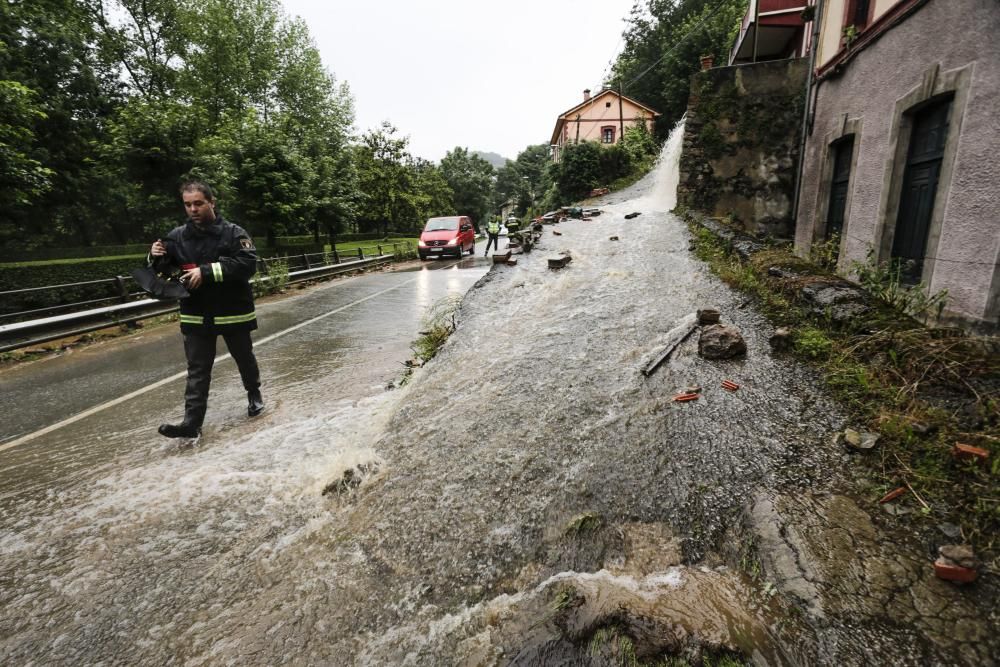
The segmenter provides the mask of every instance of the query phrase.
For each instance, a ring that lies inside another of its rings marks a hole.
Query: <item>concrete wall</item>
[[[719,217],[733,216],[749,232],[762,232],[778,236],[790,236],[792,229],[792,200],[805,85],[808,63],[804,58],[718,68],[696,73],[692,79],[677,195],[679,205]]]
[[[951,96],[953,100],[944,160],[938,186],[922,279],[932,294],[947,288],[949,297],[944,320],[971,324],[974,328],[995,332],[1000,312],[1000,64],[1000,7],[995,0],[931,0],[857,53],[819,83],[814,123],[807,143],[796,237],[796,251],[806,255],[813,243],[824,239],[832,157],[829,144],[848,134],[854,134],[855,146],[838,270],[849,275],[852,261],[864,261],[871,247],[880,261],[890,258],[913,111],[928,103]]]

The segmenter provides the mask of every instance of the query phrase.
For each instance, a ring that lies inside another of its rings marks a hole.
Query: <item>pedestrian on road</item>
[[[218,336],[222,335],[228,349],[236,363],[248,398],[248,416],[256,417],[265,407],[260,390],[260,374],[250,334],[257,326],[252,287],[249,281],[256,271],[257,255],[253,241],[244,229],[224,219],[217,211],[212,187],[200,181],[190,181],[183,184],[180,191],[188,219],[186,224],[172,230],[164,241],[159,239],[151,245],[149,263],[158,273],[180,268],[183,272],[181,280],[191,295],[180,300],[180,323],[188,365],[184,420],[179,424],[161,424],[159,433],[170,438],[197,438],[205,417]]]
[[[498,245],[499,241],[500,225],[498,220],[494,218],[488,223],[487,227],[488,241],[484,257],[489,256],[490,246],[492,243],[494,248],[497,252],[499,249]]]

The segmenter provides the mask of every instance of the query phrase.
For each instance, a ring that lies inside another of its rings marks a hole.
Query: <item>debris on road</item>
[[[636,217],[640,216],[642,214],[639,212],[632,212],[634,213],[627,214],[623,217],[626,219],[633,219]]]
[[[565,254],[557,257],[552,257],[548,258],[548,268],[553,269],[559,269],[564,267],[573,259],[569,254]]]
[[[728,380],[723,380],[721,384],[722,388],[733,392],[737,391],[741,386]]]
[[[675,402],[687,402],[691,401],[698,400],[700,394],[696,393],[685,393],[676,395],[671,399]]]
[[[678,324],[667,335],[667,341],[663,349],[642,371],[643,375],[648,377],[671,355],[675,348],[681,344],[694,330],[697,326],[697,315],[693,313],[682,318]]]
[[[985,449],[978,447],[962,443],[955,443],[951,451],[953,458],[958,461],[981,463],[986,461],[989,456],[989,451]]]
[[[589,192],[588,197],[589,198],[597,197],[606,195],[610,193],[610,189],[606,187],[599,188],[593,189]]]
[[[731,326],[719,324],[714,324],[703,329],[698,344],[699,355],[706,359],[727,359],[739,356],[745,355],[747,351],[747,346],[739,330]]]
[[[719,323],[720,319],[720,313],[717,309],[708,308],[702,309],[697,310],[698,322],[701,325],[710,325]]]
[[[511,251],[509,249],[504,253],[496,253],[492,255],[492,259],[494,264],[499,264],[506,263],[510,259],[511,255]]]
[[[610,238],[609,236],[609,241],[620,241],[619,236],[611,236]]]
[[[506,265],[509,266],[517,266],[518,262],[518,258],[511,258],[507,260]]]
[[[775,330],[774,334],[770,337],[769,342],[773,351],[780,352],[784,352],[790,350],[793,344],[792,331],[786,327],[782,327]]]
[[[884,504],[892,501],[898,498],[903,495],[907,492],[907,487],[899,487],[889,492],[879,500],[879,504]]]
[[[970,583],[977,578],[979,563],[970,547],[966,545],[943,545],[938,548],[939,557],[934,564],[935,574],[938,578],[956,583]]]
[[[873,449],[877,442],[880,436],[877,434],[865,431],[863,432],[848,428],[842,433],[842,440],[846,448],[855,451],[867,451]]]
[[[553,235],[557,236],[561,236],[562,234],[563,233],[557,230],[553,230]]]

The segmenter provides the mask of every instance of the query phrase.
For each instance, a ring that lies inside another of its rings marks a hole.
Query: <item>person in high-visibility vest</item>
[[[488,241],[484,257],[489,255],[490,249],[490,244],[493,244],[494,249],[498,251],[499,249],[499,242],[500,224],[498,220],[494,218],[488,223],[487,227]]]

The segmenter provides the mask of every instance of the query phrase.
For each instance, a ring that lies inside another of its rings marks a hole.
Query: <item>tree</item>
[[[477,224],[489,217],[491,205],[491,195],[494,179],[494,169],[488,162],[476,155],[470,153],[467,148],[457,147],[443,157],[440,166],[441,173],[453,191],[454,210],[460,215],[469,215]]]
[[[390,224],[394,224],[401,210],[399,200],[407,194],[413,184],[405,164],[409,157],[407,150],[408,138],[397,136],[397,129],[388,122],[383,122],[379,128],[368,131],[362,135],[360,144],[355,147],[354,157],[358,172],[358,185],[363,194],[359,217],[359,222],[378,231],[383,235],[387,234]]]
[[[552,176],[557,196],[560,201],[573,201],[581,198],[601,182],[602,174],[601,154],[604,149],[599,144],[592,142],[565,145],[560,161],[552,165]]]
[[[661,112],[656,128],[657,138],[664,139],[686,110],[690,76],[700,69],[700,55],[713,54],[719,59],[728,54],[747,6],[747,0],[646,0],[636,3],[628,20],[628,26],[623,36],[624,46],[614,65],[608,84],[622,82],[626,94]]]
[[[33,181],[2,214],[4,228],[18,230],[0,241],[32,246],[69,238],[85,245],[107,236],[107,211],[110,207],[101,179],[95,152],[105,138],[103,126],[121,92],[116,70],[96,44],[98,38],[84,4],[75,0],[34,0],[30,2],[4,2],[0,6],[0,78],[5,84],[2,116],[10,146],[17,145],[17,169],[28,168],[20,175],[21,188]],[[38,179],[44,175],[45,186]]]

